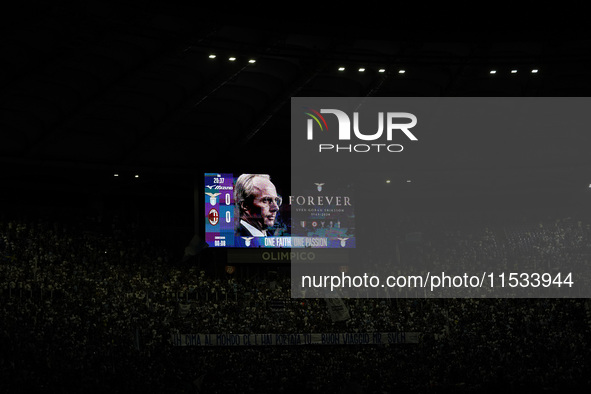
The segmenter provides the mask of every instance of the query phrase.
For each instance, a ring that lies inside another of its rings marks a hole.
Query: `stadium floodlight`
[[[538,73],[539,70],[537,69],[533,69],[532,68],[531,73],[535,73],[533,74]]]
[[[252,59],[251,60],[250,58],[249,63],[252,64],[256,63],[256,60]]]
[[[404,74],[405,72],[404,68],[403,70],[402,68],[401,71],[400,69],[398,73],[400,74]]]
[[[216,58],[216,55],[215,54],[211,54],[210,53],[209,58],[212,59]]]
[[[496,74],[496,70],[490,70],[490,72],[488,73],[492,74]]]
[[[137,174],[133,177],[138,178],[139,178],[139,175]]]
[[[364,72],[365,70],[365,68],[359,68],[358,72],[359,71],[360,72]]]
[[[518,72],[516,71],[518,70],[515,69],[511,70],[512,75],[513,74],[516,74]]]
[[[344,67],[340,67],[339,66],[338,71],[343,71],[346,69]]]
[[[235,61],[236,59],[236,57],[229,57],[229,59],[227,60],[231,61]]]
[[[391,180],[387,179],[389,180],[386,180],[386,183],[391,183]]]
[[[382,68],[378,70],[379,73],[383,73],[386,71],[384,70],[386,69]]]

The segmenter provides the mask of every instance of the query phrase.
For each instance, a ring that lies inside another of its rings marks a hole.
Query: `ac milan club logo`
[[[217,210],[213,208],[209,211],[208,215],[208,219],[210,224],[214,226],[219,222],[219,214]]]

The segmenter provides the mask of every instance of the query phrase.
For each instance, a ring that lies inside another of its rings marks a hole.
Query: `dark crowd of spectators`
[[[300,393],[495,392],[583,390],[591,386],[591,369],[587,360],[590,353],[591,309],[587,299],[499,299],[345,298],[351,318],[344,322],[333,322],[323,299],[291,299],[289,271],[270,270],[244,276],[239,266],[233,274],[206,269],[194,260],[182,262],[175,251],[116,222],[97,226],[97,220],[69,222],[43,219],[3,218],[0,222],[0,392],[85,392]],[[423,231],[419,240],[399,243],[399,259],[436,259],[465,264],[477,260],[510,263],[525,259],[541,266],[550,266],[565,257],[587,261],[591,238],[588,223],[570,218],[555,218],[550,221],[530,221],[499,226],[449,226],[444,222],[414,223]],[[263,333],[388,332],[420,332],[418,344],[262,346],[252,347],[173,347],[170,333]]]

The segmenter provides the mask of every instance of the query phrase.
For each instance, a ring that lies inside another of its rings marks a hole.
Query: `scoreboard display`
[[[355,248],[355,234],[353,198],[347,191],[328,182],[310,182],[295,195],[281,195],[290,186],[282,184],[271,176],[270,180],[276,188],[278,196],[275,200],[277,205],[273,225],[266,228],[266,235],[256,234],[245,234],[244,230],[239,230],[241,220],[235,193],[236,181],[241,174],[225,173],[204,173],[204,207],[205,241],[210,247],[233,248]]]
[[[205,174],[205,224],[206,242],[211,246],[234,246],[234,197],[233,193],[234,187],[234,178],[232,174]]]

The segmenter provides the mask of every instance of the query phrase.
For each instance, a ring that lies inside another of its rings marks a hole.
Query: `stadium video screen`
[[[290,194],[291,186],[289,176],[276,176],[272,174],[212,173],[204,173],[204,202],[205,240],[210,247],[242,248],[355,248],[355,231],[354,200],[351,190],[345,186],[323,181],[311,180],[308,184],[297,187],[298,193]]]

